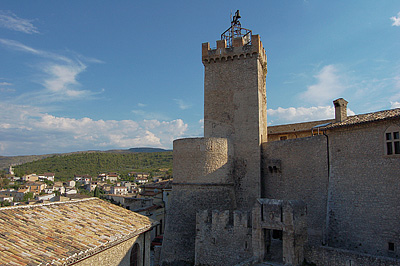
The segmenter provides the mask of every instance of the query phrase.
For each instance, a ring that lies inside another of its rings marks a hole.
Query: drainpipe
[[[330,162],[330,156],[329,137],[326,133],[326,130],[323,130],[323,134],[326,138],[327,143],[326,148],[327,168],[327,173],[328,171],[327,178],[327,191],[326,210],[326,216],[325,231],[323,235],[323,238],[322,245],[327,245],[328,239],[329,221],[330,217],[329,213],[330,207],[329,209],[330,204],[331,190],[330,192],[331,181]]]

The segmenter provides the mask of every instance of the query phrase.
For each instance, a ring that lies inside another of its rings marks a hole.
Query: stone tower
[[[167,212],[166,226],[161,254],[161,265],[193,265],[195,261],[196,213],[213,210],[222,211],[229,211],[238,210],[250,211],[260,196],[261,166],[261,144],[267,141],[266,112],[266,82],[267,64],[265,51],[258,35],[252,35],[251,31],[241,28],[238,20],[238,11],[229,29],[230,36],[217,41],[217,49],[210,49],[209,43],[202,43],[202,61],[205,67],[205,75],[204,138],[195,138],[174,140],[173,152],[174,160],[173,164],[174,178],[170,208]],[[246,30],[243,35],[240,30]]]
[[[233,38],[232,47],[227,47],[226,39],[217,41],[217,49],[210,49],[209,43],[202,43],[202,60],[205,67],[205,74],[204,137],[218,137],[227,138],[233,146],[233,170],[232,175],[235,186],[235,198],[237,209],[250,209],[254,204],[256,198],[260,198],[261,162],[261,144],[267,141],[266,87],[267,61],[265,51],[258,35],[251,35],[251,43],[245,43],[246,39],[242,37]]]

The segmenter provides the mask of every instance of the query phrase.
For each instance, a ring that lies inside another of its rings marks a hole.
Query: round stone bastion
[[[232,182],[230,178],[231,170],[231,157],[233,154],[232,146],[228,144],[228,139],[224,138],[215,138],[188,138],[175,140],[173,144],[173,169],[174,183],[201,184],[224,184]]]

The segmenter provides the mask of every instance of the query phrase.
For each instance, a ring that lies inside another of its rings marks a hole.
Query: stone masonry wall
[[[101,252],[76,263],[73,265],[82,266],[102,265],[113,266],[131,266],[130,262],[131,250],[134,244],[138,242],[140,249],[139,248],[138,260],[139,266],[150,266],[150,245],[151,241],[150,236],[150,231],[127,240],[112,247]]]
[[[322,135],[313,137],[264,143],[263,149],[264,154],[263,167],[263,198],[290,200],[303,200],[307,206],[308,236],[310,243],[321,244],[323,239],[326,221],[327,192],[328,184],[328,169],[326,137]]]
[[[250,258],[252,258],[252,238],[251,217],[250,213],[237,211],[232,212],[230,211],[205,210],[197,213],[197,222],[196,227],[197,231],[196,240],[196,252],[195,265],[208,265],[217,266],[234,265]]]
[[[400,162],[400,155],[384,156],[384,138],[385,130],[392,125],[400,126],[398,122],[381,122],[362,126],[345,128],[328,131],[330,149],[331,169],[331,188],[332,194],[329,211],[329,246],[352,250],[381,256],[400,257],[400,211],[399,207],[400,197],[400,182],[399,178]],[[389,251],[389,243],[393,243],[394,251]]]
[[[196,213],[205,209],[231,210],[235,207],[234,192],[234,186],[231,177],[231,164],[230,155],[232,151],[227,139],[219,138],[197,138],[193,139],[183,139],[174,141],[174,181],[171,196],[171,204],[166,216],[166,226],[161,254],[161,259],[162,265],[193,265],[195,258],[196,214]]]
[[[329,247],[315,246],[310,246],[305,249],[306,262],[313,262],[317,266],[335,266],[339,265],[348,266],[400,266],[400,260],[386,257],[372,256],[367,254],[363,254],[358,252],[350,251],[342,249],[338,249]]]

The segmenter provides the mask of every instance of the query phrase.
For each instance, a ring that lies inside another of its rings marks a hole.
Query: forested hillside
[[[65,155],[57,155],[43,159],[15,166],[15,171],[17,175],[35,173],[39,174],[41,173],[54,172],[57,180],[65,180],[73,178],[75,174],[79,175],[88,174],[94,177],[103,172],[117,172],[125,177],[131,171],[149,172],[156,175],[165,173],[166,169],[170,175],[172,168],[172,151],[166,152],[140,153],[117,153],[93,152]]]

